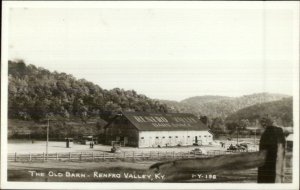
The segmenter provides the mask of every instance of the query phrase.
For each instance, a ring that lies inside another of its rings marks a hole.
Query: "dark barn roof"
[[[123,112],[123,116],[129,120],[139,131],[173,131],[190,130],[205,131],[209,130],[207,126],[202,123],[197,117],[192,114],[186,113],[156,113],[136,112]]]

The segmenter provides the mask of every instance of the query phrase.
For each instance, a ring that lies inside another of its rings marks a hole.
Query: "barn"
[[[110,144],[114,141],[119,141],[123,146],[146,147],[155,147],[178,146],[186,146],[195,144],[202,145],[206,145],[212,143],[213,139],[213,134],[209,131],[208,127],[201,122],[197,117],[192,114],[186,113],[157,113],[135,112],[124,112],[114,118],[105,128],[105,143]]]

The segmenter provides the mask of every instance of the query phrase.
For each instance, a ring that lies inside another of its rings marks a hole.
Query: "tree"
[[[215,117],[217,118],[213,118],[211,122],[211,128],[213,132],[218,133],[225,133],[226,131],[226,127],[224,123],[224,120],[220,117]]]
[[[234,122],[228,122],[230,123],[226,123],[226,127],[230,134],[233,134],[239,127],[238,123]]]
[[[207,126],[210,126],[209,118],[206,116],[200,116],[200,121]]]

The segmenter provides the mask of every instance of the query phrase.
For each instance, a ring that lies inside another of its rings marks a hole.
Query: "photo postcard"
[[[119,1],[4,1],[2,10],[1,87],[1,188],[6,189],[282,189],[298,190],[299,183],[299,1]]]

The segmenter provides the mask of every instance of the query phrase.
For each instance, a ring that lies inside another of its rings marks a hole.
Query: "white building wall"
[[[213,140],[213,135],[207,131],[140,131],[139,134],[139,147],[156,147],[175,146],[179,145],[184,146],[192,145],[197,142],[197,144],[202,145],[206,145],[210,144]]]

